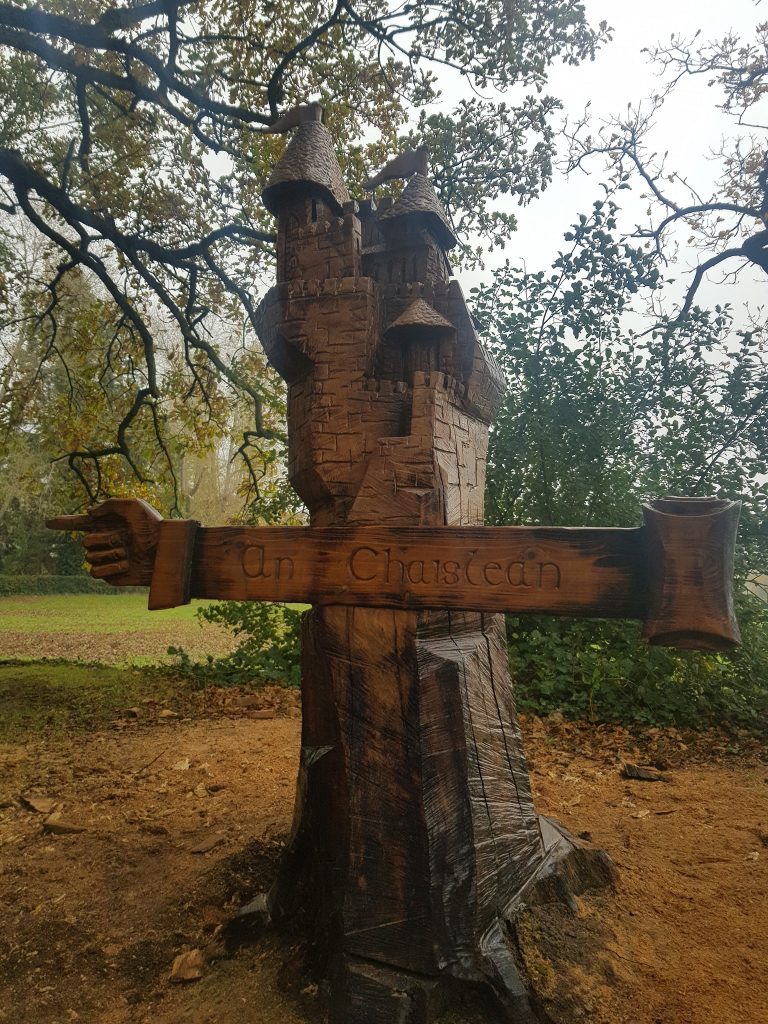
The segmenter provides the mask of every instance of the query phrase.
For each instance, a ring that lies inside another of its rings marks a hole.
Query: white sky
[[[550,91],[564,102],[564,115],[577,118],[591,99],[591,113],[595,119],[624,112],[629,102],[634,104],[659,88],[656,72],[641,51],[678,33],[690,37],[700,28],[703,40],[720,38],[730,29],[752,40],[757,23],[768,20],[768,4],[747,0],[596,0],[584,0],[588,17],[593,25],[604,19],[614,28],[614,41],[603,48],[594,62],[575,67],[555,66],[550,77]],[[717,166],[707,159],[708,150],[733,131],[733,122],[715,108],[722,94],[715,87],[708,88],[705,76],[684,81],[659,115],[655,133],[655,148],[662,153],[669,149],[669,166],[686,174],[701,193],[709,193]],[[599,186],[603,165],[595,158],[590,176],[577,173],[566,180],[560,172],[541,198],[527,207],[516,208],[519,225],[504,254],[494,254],[495,262],[524,260],[529,270],[546,269],[563,244],[562,235],[580,212],[588,213],[594,201],[603,195]],[[748,270],[739,286],[727,289],[729,301],[762,302],[766,278]],[[636,221],[629,213],[636,202],[642,215],[648,203],[634,198],[631,191],[619,193],[628,215],[621,227],[630,228]],[[699,301],[725,301],[725,289],[712,284],[699,290]],[[683,269],[696,264],[698,254],[681,249],[675,276],[682,278]],[[467,285],[489,275],[490,263],[484,274],[463,276]],[[717,271],[712,281],[720,281]]]

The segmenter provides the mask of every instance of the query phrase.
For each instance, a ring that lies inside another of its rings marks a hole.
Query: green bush
[[[558,711],[572,718],[650,725],[701,728],[714,725],[744,728],[763,734],[768,733],[768,610],[762,602],[746,594],[739,601],[738,613],[745,645],[727,654],[680,651],[648,646],[639,639],[639,624],[624,621],[564,619],[530,616],[509,618],[507,624],[510,646],[510,664],[519,709],[540,715]]]
[[[198,609],[197,615],[206,621],[227,626],[242,641],[232,653],[219,657],[208,656],[205,663],[193,663],[183,649],[169,648],[169,653],[176,655],[179,660],[179,669],[200,684],[213,683],[220,685],[257,685],[269,682],[278,682],[291,686],[300,685],[300,654],[302,610],[285,605],[262,602],[223,602]]]
[[[0,597],[27,595],[89,594],[112,595],[129,592],[142,592],[147,588],[131,587],[116,588],[83,573],[82,575],[0,575]]]

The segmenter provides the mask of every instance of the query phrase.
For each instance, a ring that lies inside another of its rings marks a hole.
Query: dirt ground
[[[0,1020],[21,1024],[236,1024],[306,1024],[323,1020],[317,988],[297,968],[299,954],[289,938],[265,937],[226,956],[216,933],[237,907],[267,886],[290,822],[300,729],[294,697],[281,693],[257,699],[230,697],[201,718],[175,718],[156,707],[97,732],[0,747],[0,901],[5,925],[0,936]],[[620,872],[616,893],[583,897],[572,930],[597,923],[606,939],[595,957],[596,974],[574,965],[568,983],[586,988],[586,1021],[598,1024],[764,1024],[768,1018],[768,753],[745,737],[736,742],[714,734],[696,740],[653,729],[638,741],[623,730],[573,726],[555,719],[526,721],[525,731],[538,807],[609,851]],[[176,984],[168,978],[176,956],[197,948],[202,951],[201,979]],[[627,781],[618,772],[624,761],[662,766],[668,782]]]

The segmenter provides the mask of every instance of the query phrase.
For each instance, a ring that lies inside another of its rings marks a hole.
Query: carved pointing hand
[[[55,517],[46,521],[46,527],[53,529],[86,532],[83,543],[90,574],[118,586],[150,586],[162,516],[142,499],[108,499],[89,510],[87,514]]]

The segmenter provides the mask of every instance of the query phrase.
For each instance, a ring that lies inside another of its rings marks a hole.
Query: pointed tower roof
[[[447,250],[457,245],[458,241],[451,228],[445,211],[429,179],[424,174],[414,173],[397,201],[378,218],[383,225],[388,221],[408,216],[419,215],[423,218],[443,249]]]
[[[444,335],[449,332],[455,332],[455,327],[426,301],[421,298],[417,298],[409,304],[405,310],[386,328],[385,333],[388,337],[395,337],[408,334],[426,335],[431,337]]]
[[[339,215],[345,203],[351,202],[351,198],[342,177],[330,134],[320,121],[308,121],[298,126],[281,159],[274,169],[262,193],[264,204],[270,212],[277,214],[286,200],[301,196],[318,197],[326,200]]]

